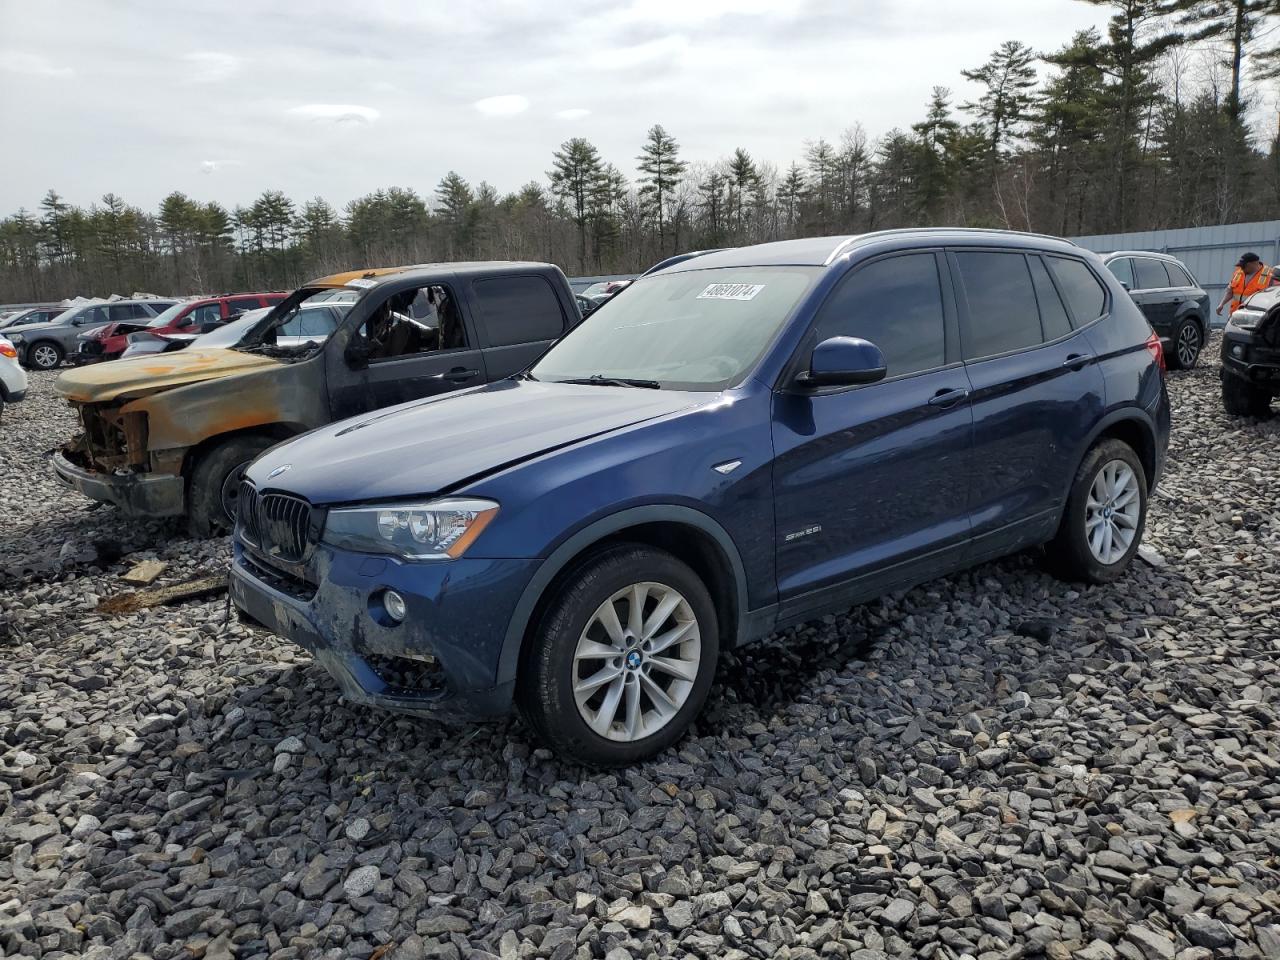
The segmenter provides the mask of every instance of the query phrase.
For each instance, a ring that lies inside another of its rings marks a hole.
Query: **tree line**
[[[35,212],[23,209],[0,221],[0,302],[143,290],[167,293],[290,288],[320,273],[377,265],[468,259],[531,259],[555,262],[571,274],[637,271],[676,251],[915,225],[960,225],[1042,231],[1066,236],[1280,218],[1280,124],[1250,122],[1269,83],[1280,77],[1280,0],[1077,0],[1111,10],[1106,30],[1081,30],[1055,51],[1035,51],[1014,39],[1000,45],[985,62],[961,72],[980,92],[962,103],[943,85],[934,88],[918,122],[873,139],[855,122],[837,138],[807,141],[803,155],[781,170],[740,147],[714,164],[688,162],[674,133],[655,123],[632,160],[619,167],[585,138],[571,138],[554,151],[546,176],[507,194],[449,171],[427,197],[406,186],[375,190],[338,210],[321,197],[299,203],[276,189],[233,209],[173,192],[149,213],[110,193],[85,210],[50,189]]]

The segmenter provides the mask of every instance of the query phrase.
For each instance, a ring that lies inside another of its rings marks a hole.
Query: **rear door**
[[[571,322],[551,282],[542,274],[504,275],[474,280],[470,287],[488,378],[498,380],[519,372],[531,364],[567,329]]]
[[[1103,412],[1103,378],[1093,350],[1082,330],[1074,329],[1057,285],[1040,254],[1009,250],[954,249],[948,254],[957,281],[962,349],[973,392],[974,452],[969,491],[975,558],[1001,555],[1052,536],[1062,507],[1062,491],[1076,468],[1074,455]]]
[[[457,295],[457,284],[451,276],[419,282],[403,281],[386,283],[361,300],[349,313],[337,334],[330,338],[324,351],[331,410],[336,419],[486,382],[484,357],[479,347],[475,325],[464,302]]]
[[[809,391],[782,390],[774,397],[774,498],[778,589],[785,617],[801,616],[830,604],[833,591],[845,602],[877,594],[897,583],[924,578],[951,568],[967,547],[969,523],[966,501],[972,438],[969,386],[959,355],[954,308],[941,251],[911,251],[857,265],[844,277],[819,309],[796,363],[805,363],[815,344],[834,336],[856,336],[875,343],[886,356],[887,379],[869,385]]]
[[[1178,296],[1171,288],[1169,276],[1162,261],[1147,257],[1133,257],[1135,287],[1132,292],[1133,298],[1142,310],[1151,326],[1163,337],[1170,337]]]

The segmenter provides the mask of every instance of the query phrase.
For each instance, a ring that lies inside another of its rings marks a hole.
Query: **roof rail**
[[[1078,246],[1075,242],[1067,238],[1043,233],[994,228],[932,226],[930,227],[905,227],[874,231],[859,235],[859,239],[880,235],[889,234],[918,233],[959,233],[982,234],[999,234],[1034,237],[1059,241]]]

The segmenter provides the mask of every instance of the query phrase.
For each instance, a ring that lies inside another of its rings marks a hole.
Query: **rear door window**
[[[512,276],[476,281],[473,287],[486,347],[498,347],[557,339],[565,329],[565,317],[558,297],[548,281],[540,276]]]
[[[1066,309],[1041,258],[1037,256],[1028,256],[1028,263],[1032,276],[1040,312],[1044,338],[1048,342],[1071,333],[1072,327]]]
[[[1120,281],[1132,289],[1135,283],[1131,258],[1123,257],[1110,261],[1106,264],[1111,273],[1117,277]]]
[[[965,360],[973,360],[1036,346],[1043,342],[1039,311],[1031,276],[1025,257],[1021,252],[961,252],[955,253],[969,309],[962,325],[962,343]]]
[[[1136,283],[1135,289],[1160,289],[1170,286],[1169,279],[1162,262],[1149,258],[1134,258],[1134,263]]]
[[[815,320],[816,342],[838,336],[863,338],[876,345],[884,355],[889,378],[943,366],[945,362],[945,323],[940,282],[934,253],[900,255],[876,261],[857,269],[843,281],[821,307]]]
[[[1048,256],[1046,260],[1071,313],[1074,325],[1078,328],[1092,322],[1104,314],[1107,303],[1106,289],[1086,264],[1079,260],[1067,257]]]
[[[244,298],[234,299],[227,302],[228,310],[228,316],[232,316],[252,310],[257,309],[262,305],[258,297]]]

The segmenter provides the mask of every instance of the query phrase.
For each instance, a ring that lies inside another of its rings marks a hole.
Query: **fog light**
[[[1232,356],[1238,359],[1243,358],[1245,351],[1243,345],[1236,344],[1232,348]]]
[[[401,622],[405,618],[407,610],[405,602],[402,596],[395,591],[389,589],[384,592],[383,599],[383,605],[389,617],[397,622]]]

